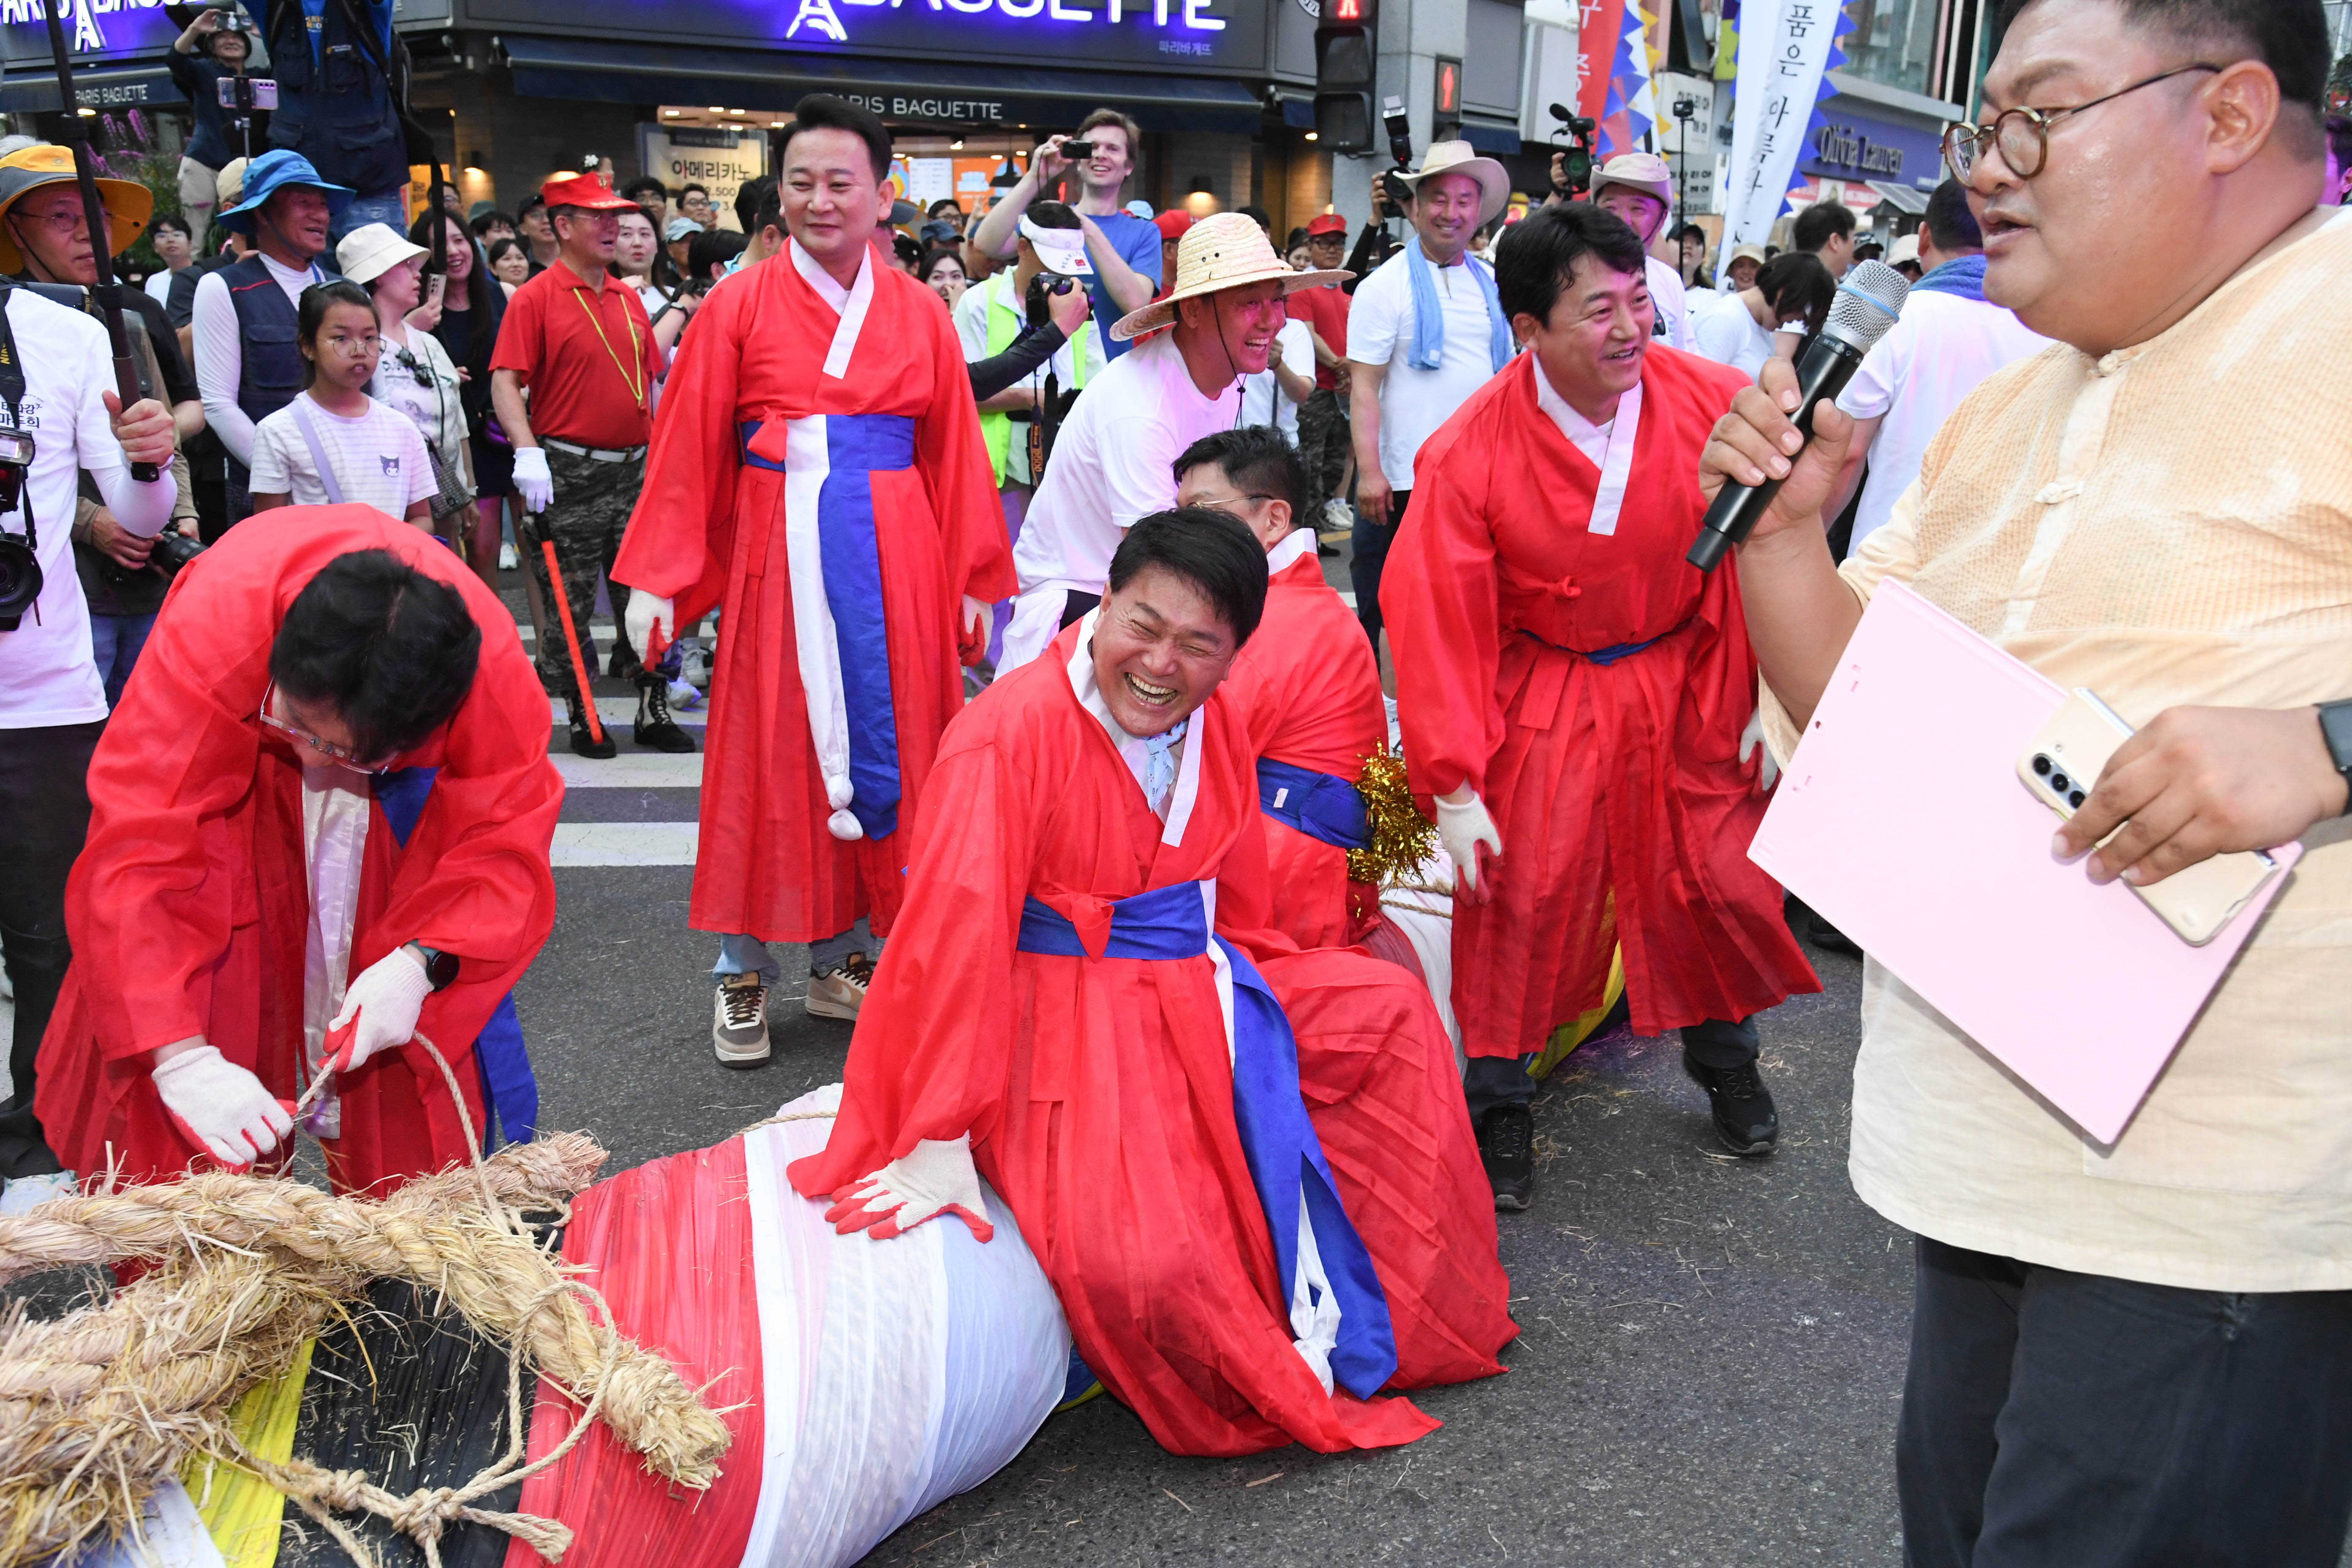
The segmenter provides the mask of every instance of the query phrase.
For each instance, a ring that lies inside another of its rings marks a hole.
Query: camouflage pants
[[[1335,494],[1345,466],[1350,439],[1350,426],[1346,407],[1333,390],[1318,388],[1299,409],[1297,446],[1307,476],[1310,498],[1310,516],[1306,520],[1319,529],[1323,526],[1321,509]]]
[[[572,699],[576,688],[562,616],[555,612],[541,540],[551,540],[572,621],[583,639],[582,660],[593,683],[599,667],[591,624],[600,577],[607,580],[643,483],[644,457],[623,462],[602,461],[545,447],[555,495],[549,508],[535,515],[524,514],[530,535],[521,554],[551,608],[538,646],[537,665],[543,687],[552,695]],[[616,626],[625,616],[629,590],[613,583],[610,595]],[[634,674],[635,660],[625,660]]]

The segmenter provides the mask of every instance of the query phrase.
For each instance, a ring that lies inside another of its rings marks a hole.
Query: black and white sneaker
[[[1687,1074],[1707,1092],[1713,1121],[1721,1142],[1732,1153],[1748,1157],[1769,1155],[1776,1147],[1779,1129],[1775,1104],[1753,1061],[1730,1068],[1713,1068],[1697,1062],[1685,1050],[1683,1062]]]
[[[767,989],[758,972],[728,975],[719,981],[715,990],[712,1040],[716,1058],[721,1064],[743,1068],[759,1065],[770,1059],[771,1047],[766,1014]]]
[[[668,705],[667,682],[657,673],[644,673],[637,678],[639,702],[632,734],[636,745],[667,753],[693,753],[697,749],[696,742],[674,720]]]
[[[1525,1104],[1507,1103],[1492,1107],[1483,1114],[1475,1131],[1497,1211],[1523,1211],[1529,1207],[1532,1193],[1533,1167],[1532,1110]]]

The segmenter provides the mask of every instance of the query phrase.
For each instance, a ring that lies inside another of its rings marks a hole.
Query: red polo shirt
[[[1335,285],[1297,290],[1286,298],[1289,319],[1307,321],[1325,344],[1342,358],[1346,356],[1348,316],[1351,298]],[[1316,385],[1328,390],[1337,386],[1337,373],[1317,362]]]
[[[648,444],[651,430],[650,387],[659,362],[648,319],[635,289],[608,277],[602,290],[593,289],[561,260],[524,283],[508,302],[492,360],[492,370],[512,370],[530,391],[530,425],[534,436],[592,447],[626,449]]]

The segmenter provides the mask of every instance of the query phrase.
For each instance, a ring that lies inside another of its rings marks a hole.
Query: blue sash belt
[[[491,1123],[481,1130],[486,1153],[500,1140],[526,1142],[534,1137],[539,1092],[510,992],[501,998],[474,1044],[482,1095]],[[375,797],[396,842],[404,847],[414,831],[437,776],[437,768],[394,769],[374,776]]]
[[[908,469],[914,466],[915,420],[904,415],[825,415],[828,465],[817,500],[825,598],[835,625],[847,725],[853,795],[848,808],[870,840],[893,833],[902,792],[871,474]],[[763,422],[752,420],[738,426],[745,465],[786,473],[785,464],[753,454],[749,446]]]
[[[1296,1040],[1276,998],[1241,950],[1219,937],[1234,979],[1234,1100],[1238,1135],[1270,1230],[1286,1304],[1297,1278],[1297,1232],[1302,1194],[1323,1267],[1341,1311],[1330,1366],[1336,1382],[1359,1398],[1370,1398],[1395,1374],[1398,1356],[1388,1306],[1369,1253],[1344,1209],[1300,1093]],[[1104,956],[1150,961],[1178,960],[1205,954],[1210,938],[1200,884],[1186,881],[1116,901]],[[1033,897],[1025,900],[1017,947],[1036,954],[1087,957],[1076,929],[1067,919]]]
[[[1261,809],[1266,815],[1311,837],[1342,849],[1363,848],[1370,839],[1365,802],[1355,785],[1346,778],[1263,757],[1257,763]]]
[[[1642,642],[1615,645],[1606,648],[1592,651],[1570,650],[1591,664],[1605,667],[1642,651],[1654,645],[1660,638],[1653,638]]]

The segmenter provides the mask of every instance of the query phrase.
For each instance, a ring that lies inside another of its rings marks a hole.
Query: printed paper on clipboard
[[[2055,819],[2016,779],[2017,757],[2065,700],[2064,691],[1897,583],[1878,587],[1787,770],[1749,851],[1752,859],[1860,945],[2096,1142],[2118,1139],[2215,985],[2290,876],[2280,874],[2205,947],[2188,946],[2125,885],[2093,885],[2080,864],[2060,864],[2049,853]],[[2272,851],[2289,873],[2302,849],[2293,844]]]

